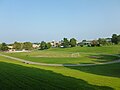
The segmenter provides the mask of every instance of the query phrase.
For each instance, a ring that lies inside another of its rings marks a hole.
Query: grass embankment
[[[119,74],[120,69],[120,65],[119,63],[117,64],[106,65],[90,67],[54,67],[40,66],[24,64],[20,62],[8,59],[0,56],[0,89],[3,90],[11,90],[9,89],[16,90],[23,90],[27,89],[32,90],[40,89],[51,90],[55,89],[57,90],[62,89],[62,90],[66,89],[71,90],[77,90],[75,89],[82,90],[112,90],[114,89],[119,90],[120,88],[119,84],[120,82],[120,72]]]

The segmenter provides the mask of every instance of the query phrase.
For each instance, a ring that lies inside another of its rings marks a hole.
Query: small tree
[[[120,35],[117,36],[118,43],[120,43]]]
[[[69,41],[66,37],[65,39],[64,37],[62,45],[64,48],[68,48],[69,46]]]
[[[51,47],[51,43],[47,43],[46,45],[46,49],[52,48]]]
[[[46,49],[46,42],[42,41],[40,44],[40,49],[42,50]]]
[[[117,44],[118,44],[118,38],[117,34],[113,34],[112,37],[112,43]]]
[[[33,47],[32,48],[32,43],[30,42],[24,42],[23,45],[23,49],[27,50],[31,50]]]
[[[2,43],[1,48],[2,51],[6,51],[10,48],[8,48],[6,43]]]
[[[106,39],[102,38],[99,38],[98,40],[99,44],[106,45],[107,43]]]
[[[97,40],[93,40],[91,44],[91,46],[94,46],[92,47],[96,46],[100,46],[98,41]]]
[[[1,51],[2,44],[0,44],[0,49]]]
[[[23,43],[15,42],[14,41],[13,48],[17,50],[22,50],[23,48]]]
[[[77,43],[77,40],[75,38],[71,38],[73,39],[70,39],[70,43],[71,47],[75,47]]]

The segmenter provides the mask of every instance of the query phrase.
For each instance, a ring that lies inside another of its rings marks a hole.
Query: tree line
[[[56,44],[58,45],[55,47],[59,47],[63,46],[63,48],[74,47],[77,45],[77,40],[75,38],[71,38],[69,41],[67,38],[63,38],[63,41],[62,39],[60,44]],[[51,46],[51,43],[47,43],[43,41],[40,43],[40,50],[48,49],[51,48],[52,44]]]
[[[18,42],[13,42],[15,43],[10,45],[14,47],[12,48],[19,51],[20,50],[26,49],[24,50],[32,50],[33,49],[32,44],[31,42],[26,42],[22,43]],[[6,43],[2,43],[1,45],[0,43],[0,50],[2,51],[6,51],[10,49]]]
[[[116,44],[120,44],[120,35],[114,34],[113,34],[111,38],[100,38],[97,40],[92,40],[91,43],[86,46],[94,46],[109,45]],[[57,44],[57,47],[67,48],[72,47],[76,47],[78,44],[76,39],[74,38],[69,39],[65,38],[62,39],[64,40],[61,40],[60,44]],[[32,50],[33,48],[33,44],[30,42],[26,42],[22,43],[18,42],[14,42],[14,43],[10,45],[13,46],[13,49],[18,50],[24,50],[22,49],[27,50]],[[48,49],[52,47],[52,46],[50,42],[41,41],[43,42],[39,43],[40,44],[39,49],[42,50]],[[9,48],[7,44],[6,43],[2,43],[1,45],[0,43],[0,50],[3,51],[7,51]],[[80,45],[80,46],[84,46],[83,43],[84,42],[88,42],[85,40],[83,40]]]

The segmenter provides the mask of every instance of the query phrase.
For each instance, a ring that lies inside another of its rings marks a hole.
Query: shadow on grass
[[[2,62],[0,62],[0,90],[42,90],[40,89],[45,90],[113,90],[113,88],[105,86],[98,86],[89,84],[85,81],[80,79],[72,78],[74,77],[63,76],[62,74],[58,74],[51,71],[40,69],[29,67],[27,67],[15,64],[8,63]]]
[[[92,60],[95,62],[102,63],[116,60],[120,59],[120,57],[111,55],[105,55],[102,54],[98,55],[93,55],[89,56],[89,58],[98,59],[96,60]]]
[[[75,67],[68,67],[67,65],[67,68],[79,70],[85,72],[94,74],[99,75],[108,76],[112,77],[116,77],[120,78],[120,63],[114,63],[116,64],[102,65],[88,66],[82,66],[84,67],[79,66]]]

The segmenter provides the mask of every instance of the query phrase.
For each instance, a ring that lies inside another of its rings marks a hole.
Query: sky
[[[56,41],[63,39],[65,37],[69,39],[74,37],[78,40],[89,39],[95,39],[105,37],[111,37],[113,33],[120,34],[120,0],[0,0],[0,42],[13,43],[11,42],[18,41],[22,42],[27,41],[36,42],[57,40]]]

